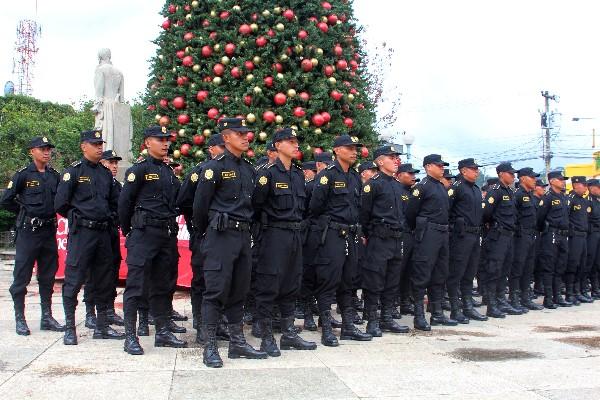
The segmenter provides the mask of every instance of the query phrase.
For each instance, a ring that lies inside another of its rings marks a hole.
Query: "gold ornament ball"
[[[176,67],[173,67],[172,70],[173,73],[176,73],[177,71]]]
[[[241,7],[238,5],[236,5],[232,7],[233,11],[238,12],[242,11],[241,10]]]
[[[309,127],[310,123],[309,121],[305,119],[305,120],[302,121],[302,126],[306,128],[307,127]]]
[[[258,25],[256,23],[252,23],[250,26],[251,30],[254,32],[256,32],[258,29]]]
[[[163,117],[159,114],[156,114],[155,116],[155,120],[158,121]]]
[[[256,94],[258,94],[262,93],[262,89],[258,86],[256,86],[253,88],[253,92]]]
[[[173,157],[176,158],[180,158],[181,155],[180,150],[174,150],[173,153]]]
[[[323,49],[321,48],[317,48],[316,52],[318,56],[319,55],[323,55]]]
[[[256,64],[260,64],[260,63],[262,60],[260,56],[254,56],[253,59],[253,63]]]
[[[277,115],[275,118],[276,123],[281,124],[283,121],[283,117],[281,115]]]
[[[188,22],[189,21],[192,19],[192,14],[186,14],[185,18]]]
[[[250,82],[250,80],[251,82],[254,78],[253,74],[248,74],[246,77],[246,81]]]
[[[294,89],[289,89],[287,92],[287,96],[291,98],[295,97],[297,93],[296,92]]]
[[[315,134],[321,134],[322,132],[321,128],[316,128],[314,131]]]
[[[295,131],[298,131],[298,126],[296,125],[291,125],[290,128]]]
[[[263,17],[267,17],[271,14],[269,10],[264,10],[262,13]]]
[[[247,114],[246,118],[247,122],[252,123],[254,123],[256,120],[256,116],[252,113],[248,113],[250,114]]]
[[[227,56],[223,56],[221,59],[221,63],[225,65],[228,65],[230,62],[230,58]]]
[[[204,152],[201,150],[197,150],[195,153],[195,157],[198,158],[199,158],[204,155]]]
[[[178,135],[181,137],[185,137],[186,136],[186,132],[185,129],[181,129],[178,131]]]
[[[199,2],[197,0],[193,0],[191,4],[193,8],[197,8],[199,6]]]
[[[321,22],[325,22],[326,23],[328,22],[328,18],[326,16],[322,16],[321,18]]]
[[[312,58],[311,61],[311,62],[314,68],[315,67],[319,64],[319,63],[317,59],[316,58]]]
[[[286,61],[288,60],[288,56],[286,54],[282,54],[282,56],[281,54],[279,58],[280,60],[281,61]]]
[[[281,32],[282,31],[286,28],[285,27],[283,23],[279,23],[275,25],[276,30],[277,30]]]
[[[277,79],[279,80],[283,80],[284,76],[282,73],[278,73],[276,76]]]
[[[210,137],[211,135],[211,130],[209,129],[204,129],[202,134],[206,137]]]
[[[300,44],[299,44],[295,46],[295,52],[298,54],[302,53],[303,49],[303,46]]]
[[[338,20],[336,21],[336,25],[341,25],[342,23],[342,21]]]
[[[211,10],[210,12],[210,16],[212,17],[216,17],[217,14],[215,10]]]
[[[184,50],[185,54],[189,54],[191,50],[190,46],[186,46],[186,48]]]
[[[277,6],[278,7],[275,7],[273,11],[274,11],[274,13],[278,15],[281,14],[281,7]]]
[[[161,60],[161,62],[164,58],[164,57],[162,54],[158,56],[159,60]]]
[[[195,89],[196,88],[196,84],[195,83],[191,83],[190,86],[191,89]]]
[[[201,67],[199,66],[201,65],[195,64],[192,69],[193,69],[194,72],[199,72]]]
[[[213,82],[215,85],[219,85],[223,82],[222,81],[221,77],[217,77],[213,78]]]
[[[330,77],[329,79],[328,77],[328,81],[331,85],[335,85],[337,81],[336,80],[334,77]]]
[[[246,45],[246,41],[245,40],[241,40],[239,43],[239,47],[244,47]]]
[[[354,99],[355,98],[353,94],[351,92],[347,97],[348,101],[352,102]]]
[[[268,136],[266,132],[262,131],[259,134],[259,140],[264,141],[262,142],[266,141],[267,137]]]
[[[353,142],[358,142],[358,137],[356,136],[352,136],[351,138]]]
[[[220,43],[219,45],[218,43],[214,45],[213,48],[215,52],[219,52],[220,50],[220,46],[221,48]]]

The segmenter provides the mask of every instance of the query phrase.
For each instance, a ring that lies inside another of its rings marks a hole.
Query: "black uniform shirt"
[[[540,201],[537,215],[538,227],[540,231],[544,230],[546,223],[552,228],[562,230],[569,230],[569,201],[567,196],[561,192],[558,193],[551,189],[549,189]]]
[[[316,182],[309,205],[309,209],[312,217],[317,219],[321,216],[327,216],[331,218],[331,221],[343,224],[353,225],[359,223],[360,195],[362,185],[359,174],[353,168],[349,168],[348,172],[344,172],[338,161],[336,160],[324,170],[319,173],[315,179]]]
[[[131,229],[131,219],[136,211],[145,211],[150,218],[162,220],[174,217],[178,215],[175,204],[177,193],[180,183],[174,174],[172,168],[161,160],[150,156],[135,164],[126,171],[124,185],[119,200],[119,216],[123,232],[127,234]]]
[[[570,228],[575,231],[582,232],[587,232],[589,223],[588,216],[591,212],[591,205],[589,199],[586,197],[580,196],[573,192],[569,196],[569,214]]]
[[[309,206],[313,191],[315,186],[315,182],[316,182],[314,178],[311,179],[305,182],[305,191],[306,195],[305,202],[304,214],[305,218],[310,218],[310,211]]]
[[[394,178],[383,173],[379,173],[371,178],[364,186],[362,191],[361,200],[360,221],[362,226],[367,227],[373,224],[389,224],[392,228],[403,230],[406,223],[403,208],[402,194],[403,190],[402,185]]]
[[[532,193],[527,191],[521,187],[515,192],[515,201],[517,213],[517,224],[520,228],[529,229],[535,229],[537,225],[536,214],[537,209],[535,204],[536,200]]]
[[[12,212],[18,213],[22,207],[26,216],[47,219],[55,217],[54,201],[60,177],[59,173],[47,165],[44,172],[39,172],[33,162],[26,167],[17,172],[11,179],[2,197],[1,203],[2,207]]]
[[[589,194],[589,198],[591,205],[591,212],[589,215],[589,224],[590,230],[600,230],[600,196],[596,196]]]
[[[514,231],[516,223],[516,217],[517,213],[515,204],[514,193],[510,187],[499,184],[494,184],[489,189],[486,196],[485,205],[483,209],[483,221],[492,225],[496,225],[503,229]]]
[[[410,227],[414,229],[416,225],[416,217],[424,217],[429,222],[437,224],[446,225],[449,223],[449,216],[448,212],[449,208],[448,194],[445,188],[441,182],[429,176],[427,176],[420,182],[413,187],[406,212],[406,218]]]
[[[449,217],[450,223],[455,223],[457,218],[463,218],[466,226],[477,227],[481,225],[483,211],[482,204],[482,196],[481,191],[477,185],[466,180],[461,177],[453,183],[448,191],[449,205]]]
[[[275,162],[269,164],[258,170],[255,187],[252,199],[256,218],[260,218],[262,213],[266,214],[268,221],[299,222],[303,220],[306,199],[304,174],[301,169],[292,163],[289,172],[278,157]]]
[[[65,169],[57,189],[55,200],[55,211],[67,218],[69,212],[73,211],[79,216],[90,220],[103,222],[114,218],[118,206],[119,192],[111,172],[100,163],[94,163],[84,158]]]
[[[226,149],[224,153],[205,163],[198,182],[193,204],[193,213],[194,223],[199,232],[204,233],[208,225],[209,213],[214,212],[226,213],[234,220],[251,223],[253,212],[251,199],[254,188],[255,170],[250,162],[242,158],[237,157]]]

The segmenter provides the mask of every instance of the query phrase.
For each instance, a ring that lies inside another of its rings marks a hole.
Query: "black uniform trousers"
[[[483,283],[487,285],[495,284],[496,292],[498,296],[504,294],[506,289],[508,276],[513,262],[513,233],[505,231],[495,228],[491,228],[487,233],[483,241],[483,250],[484,260],[482,264],[484,268],[480,275]]]
[[[481,250],[480,234],[472,232],[452,232],[450,238],[450,248],[451,250],[449,260],[449,273],[446,285],[449,297],[452,298],[457,298],[463,295],[471,295],[473,288],[473,281],[478,269]]]
[[[598,280],[600,276],[600,230],[593,230],[588,233],[587,240],[587,251],[586,268],[589,272],[589,276],[593,282]],[[582,290],[585,286],[585,284],[582,284]],[[584,282],[586,279],[584,277]]]
[[[509,277],[509,285],[511,293],[517,291],[524,292],[529,289],[534,266],[536,251],[536,234],[534,231],[528,232],[520,231],[514,238],[514,251],[512,264]]]
[[[174,294],[177,288],[177,281],[179,273],[179,264],[180,256],[178,248],[178,243],[176,239],[172,245],[172,252],[171,271],[171,275],[169,283],[170,287],[169,298],[170,303],[170,307],[172,310],[172,305]]]
[[[270,227],[262,230],[262,240],[260,246],[255,285],[256,315],[258,319],[273,319],[273,306],[277,303],[283,319],[294,315],[295,301],[300,292],[302,277],[302,251],[303,231]]]
[[[66,309],[77,306],[77,295],[89,276],[93,289],[91,295],[99,312],[105,311],[111,301],[114,282],[112,249],[109,229],[96,230],[78,226],[75,234],[72,227],[69,233],[67,248],[68,252],[65,264],[65,275],[62,289],[63,303]]]
[[[402,272],[404,250],[403,249],[403,241],[401,237],[383,237],[371,235],[367,243],[365,257],[361,272],[363,289],[365,296],[365,305],[370,306],[377,306],[380,300],[383,307],[390,308],[394,306],[394,301],[399,289],[400,279]]]
[[[409,299],[411,294],[411,275],[413,258],[414,242],[414,234],[411,232],[404,232],[402,240],[403,240],[403,249],[404,253],[402,259],[402,264],[400,281],[399,286],[399,297],[404,300]]]
[[[432,224],[428,224],[421,239],[415,236],[415,243],[413,253],[413,259],[411,277],[415,299],[420,301],[426,289],[429,288],[430,301],[441,301],[443,298],[443,289],[449,273],[449,234],[447,230],[441,230],[437,228]]]
[[[200,245],[201,257],[206,287],[202,301],[202,315],[203,323],[209,325],[217,325],[222,310],[230,324],[236,324],[242,322],[244,301],[250,288],[252,261],[250,232],[228,229],[221,231],[209,228]]]
[[[342,233],[340,230],[328,228],[324,243],[318,246],[313,263],[315,274],[315,291],[319,312],[329,312],[335,300],[342,311],[351,308],[351,298],[358,260],[358,237],[356,233],[346,232]],[[311,230],[310,236],[317,236],[316,240],[320,243],[322,231],[318,230]]]
[[[565,283],[568,289],[576,283],[579,284],[588,273],[587,268],[587,232],[573,232],[568,241],[569,247],[567,266],[564,278]],[[571,295],[575,293],[567,293]]]
[[[110,237],[112,253],[112,264],[113,284],[111,289],[109,290],[112,296],[112,305],[117,297],[117,289],[119,282],[119,272],[122,259],[120,244],[120,234],[118,228],[110,228]],[[94,304],[95,302],[93,297],[94,285],[89,274],[85,284],[84,289],[83,302],[87,304]]]
[[[171,301],[170,296],[172,289],[172,280],[173,246],[176,246],[177,234],[165,227],[146,226],[142,229],[136,227],[131,231],[126,240],[128,273],[123,298],[125,315],[133,318],[139,309],[149,309],[154,318],[167,318],[171,310]]]
[[[201,244],[201,239],[197,237],[196,233],[190,235],[191,262],[192,276],[190,291],[193,312],[200,314],[203,295],[206,288],[204,278],[202,265]]]
[[[560,288],[562,277],[566,271],[568,255],[568,239],[566,235],[563,235],[550,231],[542,233],[540,245],[540,265],[542,270],[544,287],[547,295],[552,287],[552,293],[556,295],[560,294]]]
[[[25,296],[27,293],[27,287],[31,280],[33,271],[34,264],[37,264],[37,277],[40,296],[42,301],[49,300],[53,293],[53,287],[58,266],[58,253],[56,239],[56,229],[54,225],[49,225],[37,229],[33,231],[28,227],[20,228],[17,233],[16,244],[15,264],[13,272],[14,280],[9,290],[15,303],[23,304]]]
[[[303,247],[303,266],[301,290],[301,298],[306,302],[310,302],[315,293],[316,277],[314,262],[319,245],[320,236],[312,233],[315,228],[311,227],[307,233]]]

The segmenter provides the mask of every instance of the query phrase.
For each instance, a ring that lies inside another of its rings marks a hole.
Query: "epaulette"
[[[99,165],[106,169],[106,170],[111,171],[104,165],[105,164],[99,163]]]
[[[315,180],[313,179],[315,178],[311,178],[311,179],[305,181],[305,183],[309,183]]]
[[[24,171],[29,167],[27,166],[25,167],[24,167],[17,171],[17,173],[19,173]]]
[[[262,168],[263,167],[266,169],[270,168],[276,165],[275,163],[265,163],[267,164],[263,164]]]
[[[224,155],[226,154],[222,153],[221,154],[213,158],[213,160],[217,160],[217,161],[222,159],[226,156]]]
[[[333,163],[329,165],[325,168],[328,170],[329,170],[335,167],[335,163],[334,165]]]
[[[501,185],[499,184],[494,184],[490,186],[491,189],[496,190],[500,189],[501,187]]]
[[[380,174],[379,176],[379,173],[376,174],[369,179],[374,180],[375,180],[379,178]]]
[[[293,166],[302,171],[303,169],[301,166],[293,162],[292,161],[292,166]]]
[[[143,163],[147,161],[147,158],[141,158],[137,160],[133,163],[135,164],[139,164]]]
[[[456,186],[457,187],[462,183],[462,179],[457,179],[459,180],[455,180],[453,184],[452,185],[452,186]]]
[[[69,165],[72,167],[75,167],[80,165],[81,164],[81,160],[78,160]]]
[[[247,159],[243,157],[241,157],[242,160],[246,162],[253,167],[254,167],[252,163],[252,162]]]

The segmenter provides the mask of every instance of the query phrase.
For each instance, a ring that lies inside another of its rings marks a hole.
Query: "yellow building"
[[[565,175],[570,177],[573,176],[585,176],[588,178],[600,178],[600,151],[598,151],[593,153],[591,162],[583,164],[567,164],[565,167]]]

